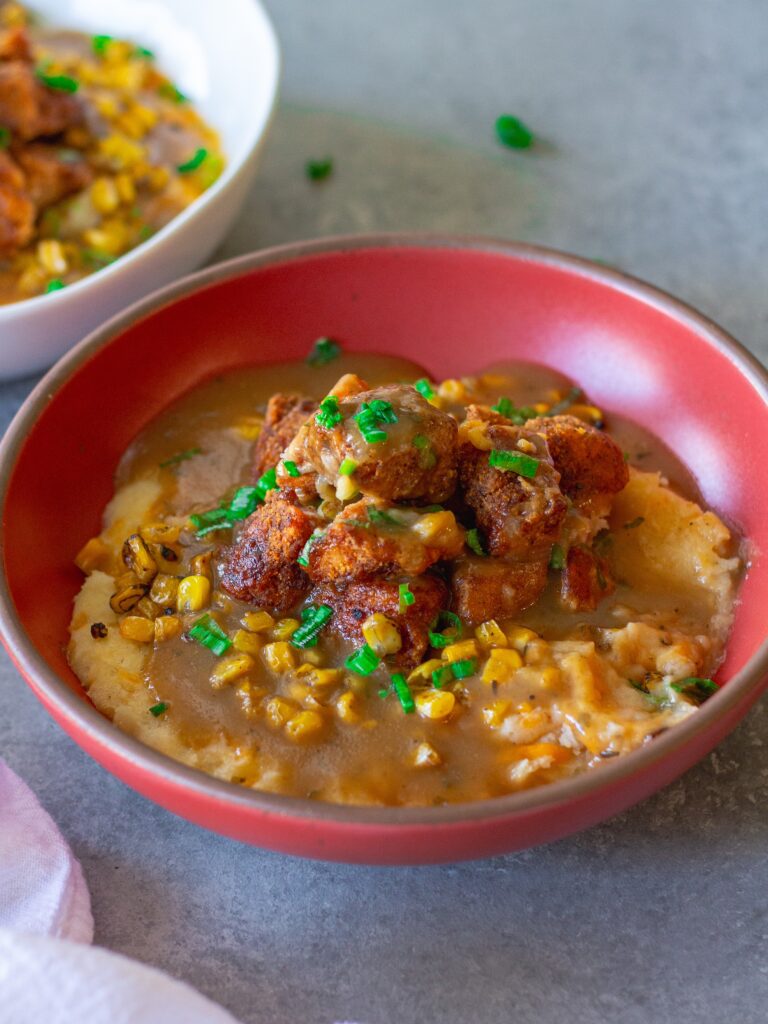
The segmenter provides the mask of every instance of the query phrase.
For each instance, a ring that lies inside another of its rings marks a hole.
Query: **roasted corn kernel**
[[[289,672],[295,668],[295,657],[294,652],[290,645],[285,641],[279,641],[266,644],[262,650],[262,655],[267,666],[275,673],[285,673]]]
[[[158,567],[141,535],[136,533],[128,537],[123,545],[122,552],[123,561],[136,576],[140,583],[149,584],[157,573]]]
[[[182,622],[177,616],[171,615],[162,615],[154,619],[154,637],[157,642],[164,642],[173,639],[180,635],[182,631]]]
[[[435,546],[440,545],[447,547],[453,544],[459,545],[459,537],[463,535],[463,529],[457,524],[454,514],[449,511],[439,511],[425,514],[419,517],[412,527],[414,533],[427,545]]]
[[[263,417],[258,416],[243,417],[236,422],[233,429],[242,437],[246,440],[256,440],[261,433],[263,428]]]
[[[538,634],[532,630],[521,626],[513,626],[506,630],[506,633],[510,646],[522,653],[530,642],[538,638]]]
[[[180,581],[177,596],[177,607],[179,612],[193,612],[200,611],[209,605],[211,593],[211,583],[206,577],[198,575],[190,575]]]
[[[475,634],[480,643],[487,648],[504,648],[508,646],[508,638],[499,625],[495,620],[488,620],[478,626],[475,631]]]
[[[438,751],[429,742],[422,742],[417,747],[414,755],[413,762],[416,767],[434,767],[442,764],[442,759]]]
[[[448,717],[454,709],[456,701],[453,693],[448,690],[425,690],[416,694],[414,698],[418,714],[425,718],[436,720],[442,720]]]
[[[213,551],[206,551],[195,556],[191,559],[190,566],[191,574],[205,577],[211,581],[213,580],[213,575],[211,567]]]
[[[523,663],[522,657],[518,651],[510,648],[495,648],[491,651],[482,671],[481,678],[484,683],[505,683],[510,681],[516,670],[522,667]]]
[[[439,659],[432,659],[423,662],[411,671],[407,678],[408,684],[417,683],[426,684],[431,683],[431,676],[432,672],[443,668],[443,662]]]
[[[140,599],[147,594],[148,586],[137,583],[131,583],[127,585],[119,588],[110,598],[110,606],[116,614],[124,613],[134,608]]]
[[[275,621],[272,615],[265,611],[258,611],[254,612],[249,612],[244,614],[241,620],[242,625],[246,627],[249,631],[256,633],[263,632],[269,629],[273,626]]]
[[[124,638],[143,643],[148,643],[154,640],[154,622],[142,616],[128,616],[120,621],[119,627],[120,633]]]
[[[106,214],[113,213],[120,205],[120,196],[114,180],[111,178],[102,176],[97,178],[92,184],[90,190],[90,196],[92,204],[99,213]]]
[[[232,635],[232,643],[235,648],[240,651],[252,655],[256,655],[260,653],[263,645],[262,639],[257,635],[246,630],[239,629]]]
[[[147,544],[153,543],[161,545],[169,545],[173,544],[179,540],[181,529],[178,525],[167,524],[158,522],[143,526],[140,531],[142,537]]]
[[[162,613],[162,609],[148,596],[145,596],[136,603],[136,611],[140,613],[147,618],[153,619]]]
[[[255,668],[255,661],[251,656],[245,653],[240,653],[220,659],[211,673],[209,678],[214,689],[220,689],[247,674]]]
[[[362,625],[362,631],[365,641],[375,654],[381,657],[398,652],[402,646],[402,638],[397,628],[393,622],[381,613],[375,613],[366,618]]]
[[[68,269],[68,265],[61,242],[54,239],[46,239],[39,242],[37,248],[37,257],[40,264],[46,272],[52,275],[57,275],[65,273]]]
[[[111,558],[110,550],[106,543],[99,537],[92,537],[79,551],[75,559],[75,564],[85,575],[97,570],[104,571],[109,565]]]
[[[450,662],[460,661],[467,659],[476,658],[478,654],[477,642],[473,639],[469,639],[449,645],[441,651],[443,660]]]
[[[284,725],[285,733],[290,739],[296,742],[302,742],[317,737],[324,727],[325,723],[323,715],[318,710],[306,709],[298,712]]]
[[[266,717],[269,723],[276,728],[283,728],[297,713],[299,709],[295,703],[284,698],[277,696],[269,699],[265,706]]]
[[[176,607],[179,585],[179,578],[165,574],[158,574],[153,581],[149,593],[150,598],[154,602],[162,607]]]
[[[335,702],[336,712],[339,718],[348,724],[358,722],[360,717],[358,711],[359,700],[354,692],[347,690],[339,696]]]
[[[289,639],[298,628],[301,623],[298,619],[292,618],[283,618],[276,622],[272,630],[272,636],[274,640],[280,641]]]

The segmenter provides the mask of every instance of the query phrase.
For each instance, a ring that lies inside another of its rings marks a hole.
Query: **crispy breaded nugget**
[[[0,252],[10,252],[27,244],[32,238],[36,213],[35,206],[24,191],[24,178],[19,168],[5,152],[0,151]]]
[[[547,557],[553,543],[558,539],[567,508],[547,446],[541,435],[526,428],[492,422],[467,420],[462,424],[459,451],[459,478],[467,504],[474,510],[478,524],[485,534],[489,553],[495,557],[506,557],[525,562]],[[535,477],[527,478],[512,470],[503,470],[490,465],[489,458],[491,450],[516,452],[539,460]]]
[[[253,462],[253,475],[257,479],[267,470],[277,465],[283,452],[294,439],[307,418],[317,409],[317,401],[302,395],[278,393],[271,397],[267,405],[263,427],[254,447]]]
[[[438,561],[456,557],[464,547],[464,531],[456,522],[453,513],[447,511],[425,512],[415,509],[394,508],[374,499],[365,498],[346,507],[310,549],[308,571],[313,581],[337,583],[399,572],[417,576]]]
[[[233,545],[224,551],[218,570],[222,588],[236,598],[253,603],[263,608],[284,612],[293,607],[304,595],[309,586],[309,579],[297,562],[303,547],[319,523],[314,513],[297,505],[293,493],[272,491],[268,494],[265,502],[247,520]]]
[[[544,416],[528,421],[526,429],[540,434],[545,437],[555,467],[560,474],[560,485],[562,492],[577,502],[599,495],[612,495],[623,489],[629,478],[628,468],[621,449],[608,435],[573,416],[560,415],[552,417]]]
[[[567,554],[565,565],[562,572],[560,601],[569,611],[590,611],[595,609],[601,600],[616,589],[610,574],[607,562],[587,547],[579,545],[570,548]]]
[[[91,182],[93,174],[85,160],[60,159],[61,147],[43,143],[32,143],[18,150],[14,155],[26,178],[26,192],[33,203],[40,209],[57,202],[68,195],[81,190]]]
[[[14,26],[0,32],[0,61],[20,60],[25,61],[31,61],[33,57],[30,39],[26,28],[22,26]]]
[[[445,583],[437,577],[428,574],[413,578],[402,576],[355,582],[342,587],[324,586],[316,588],[312,595],[312,602],[329,604],[335,611],[331,627],[346,639],[356,644],[363,644],[362,624],[372,613],[382,613],[395,624],[402,638],[402,649],[391,658],[394,664],[411,668],[420,662],[428,646],[428,633],[440,610],[446,607],[448,592]],[[414,603],[401,612],[400,607],[399,587],[400,583],[408,583],[415,598]]]
[[[37,77],[33,65],[23,60],[13,59],[0,62],[0,123],[9,128],[17,139],[27,141],[42,136],[55,135],[82,121],[83,113],[79,99],[71,94],[49,88]]]
[[[511,562],[488,558],[474,558],[468,557],[456,563],[451,582],[451,607],[462,620],[471,625],[476,625],[489,619],[513,617],[536,602],[544,590],[547,580],[547,562],[543,560],[532,562]]]
[[[391,502],[406,501],[442,502],[453,492],[456,480],[456,448],[457,424],[453,417],[433,407],[411,385],[391,385],[351,393],[343,378],[330,394],[337,397],[339,420],[331,425],[324,425],[321,418],[314,416],[309,420],[286,454],[303,471],[312,470],[318,474],[319,481],[336,488],[339,466],[347,458],[355,463],[354,480],[360,492]],[[368,442],[356,416],[374,403],[385,403],[388,418],[377,421],[376,425],[387,437],[373,443]]]

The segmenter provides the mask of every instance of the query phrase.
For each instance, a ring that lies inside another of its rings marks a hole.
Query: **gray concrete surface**
[[[768,1019],[768,819],[768,710],[761,704],[717,752],[673,786],[624,815],[577,837],[521,854],[472,864],[426,869],[365,869],[305,862],[264,853],[206,833],[151,805],[100,770],[54,726],[3,657],[0,667],[0,752],[35,789],[82,859],[93,897],[98,942],[186,978],[246,1022],[359,1020],[371,1024],[551,1024],[566,1018],[588,1024],[759,1023]],[[761,0],[419,0],[322,0],[270,0],[286,61],[283,99],[263,173],[222,256],[272,243],[338,231],[413,227],[490,233],[536,241],[608,260],[679,294],[717,319],[765,358],[767,312],[768,14]],[[493,142],[493,120],[507,109],[525,118],[545,141],[531,153],[504,152]],[[327,154],[337,160],[334,179],[314,187],[302,177],[304,159]],[[4,426],[33,382],[0,387],[0,413]]]

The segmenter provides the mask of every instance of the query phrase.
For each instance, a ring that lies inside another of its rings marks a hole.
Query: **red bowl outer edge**
[[[767,657],[762,610],[768,597],[768,577],[760,556],[768,537],[762,518],[768,482],[748,471],[766,456],[766,372],[719,328],[672,298],[614,272],[550,251],[492,240],[389,236],[305,243],[244,257],[193,276],[142,301],[93,334],[54,367],[23,406],[0,446],[3,575],[0,612],[4,643],[35,693],[73,739],[115,775],[158,803],[208,828],[273,849],[327,859],[374,863],[424,863],[486,856],[554,839],[622,810],[678,776],[722,739],[764,689]],[[62,658],[69,604],[79,582],[70,558],[95,528],[111,487],[111,471],[131,436],[168,401],[210,372],[259,359],[253,346],[262,341],[281,358],[301,357],[311,339],[327,332],[341,337],[349,347],[413,355],[415,347],[435,376],[472,371],[502,356],[532,359],[556,366],[585,384],[594,399],[648,424],[694,467],[706,499],[744,529],[755,545],[725,673],[729,684],[693,717],[640,751],[573,780],[491,801],[445,808],[344,808],[241,790],[176,764],[118,731],[91,707]],[[153,366],[151,375],[131,373],[135,364]],[[677,380],[676,401],[669,407],[670,380]],[[50,495],[58,496],[52,522]]]

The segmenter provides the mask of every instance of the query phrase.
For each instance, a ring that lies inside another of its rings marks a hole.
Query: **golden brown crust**
[[[36,213],[34,205],[24,191],[24,178],[19,168],[7,154],[0,150],[0,252],[10,252],[27,244],[32,238]]]
[[[254,447],[253,464],[253,473],[255,478],[260,477],[264,472],[277,465],[283,452],[287,448],[309,416],[318,408],[316,400],[301,395],[278,393],[271,397],[267,405],[263,427]]]
[[[0,61],[8,61],[12,60],[31,61],[33,56],[30,39],[26,28],[22,26],[14,26],[0,32]]]
[[[283,612],[288,611],[303,598],[309,586],[309,578],[296,562],[305,544],[318,524],[317,516],[296,504],[293,493],[271,491],[267,499],[245,523],[234,544],[224,551],[218,570],[222,588],[234,597],[257,605],[262,608]]]
[[[59,155],[60,147],[42,143],[33,143],[15,151],[15,157],[24,174],[26,181],[26,193],[38,209],[48,206],[86,187],[92,181],[93,173],[84,160],[62,160]]]
[[[513,471],[497,469],[489,464],[489,451],[479,449],[468,440],[461,443],[459,450],[459,478],[467,504],[474,510],[477,520],[487,539],[487,549],[492,556],[512,558],[522,561],[535,561],[548,555],[553,543],[557,541],[567,510],[567,504],[559,488],[558,475],[554,469],[546,444],[539,435],[524,428],[503,424],[491,423],[486,430],[485,436],[493,449],[507,451],[525,451],[539,460],[539,467],[534,478],[528,479]]]
[[[564,494],[577,501],[585,500],[599,494],[615,494],[624,488],[629,478],[628,468],[621,449],[608,435],[573,416],[563,415],[551,417],[542,416],[527,422],[526,429],[534,431],[545,437],[555,467],[560,474],[560,487]]]
[[[355,582],[342,587],[324,586],[316,588],[312,595],[312,602],[329,604],[334,610],[333,627],[342,637],[356,644],[363,644],[362,624],[368,616],[380,612],[393,622],[399,630],[403,643],[400,653],[391,657],[393,664],[410,668],[419,663],[428,647],[428,633],[440,610],[446,607],[448,592],[445,583],[437,577],[428,574],[414,578],[404,576]],[[408,582],[416,600],[404,612],[400,611],[399,584]]]
[[[0,123],[10,129],[16,139],[26,141],[43,136],[55,135],[82,121],[82,108],[78,97],[48,88],[39,80],[31,63],[24,60],[13,59],[0,62]]]
[[[468,558],[456,564],[451,581],[452,602],[451,606],[464,622],[473,625],[495,618],[510,618],[534,604],[542,594],[547,582],[547,562],[543,560],[532,562],[510,562],[478,558]]]
[[[602,599],[615,591],[615,585],[611,577],[607,562],[587,547],[579,545],[569,549],[562,573],[560,600],[564,607],[573,612],[594,610]]]

